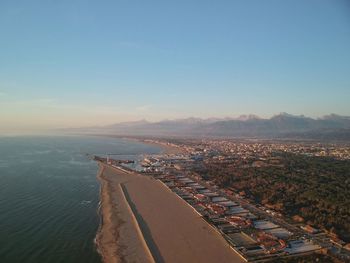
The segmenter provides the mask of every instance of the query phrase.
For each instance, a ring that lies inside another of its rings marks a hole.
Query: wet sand
[[[137,222],[126,200],[121,187],[120,181],[128,178],[122,178],[122,173],[117,177],[111,169],[100,165],[100,169],[98,177],[101,183],[101,193],[100,191],[101,204],[100,211],[102,219],[101,225],[98,233],[96,237],[96,242],[98,250],[102,257],[103,262],[107,263],[126,262],[141,262],[150,263],[154,262],[153,258],[146,244]]]
[[[102,184],[101,197],[101,211],[103,222],[97,242],[99,248],[105,262],[151,262],[155,259],[155,262],[195,262],[208,263],[216,262],[229,263],[244,262],[238,254],[232,250],[222,236],[205,221],[185,202],[167,188],[159,181],[147,176],[134,173],[130,174],[117,169],[106,166],[101,174],[100,179]],[[135,226],[140,228],[141,232],[135,230]],[[131,210],[133,216],[129,215]],[[134,218],[138,220],[134,223]]]

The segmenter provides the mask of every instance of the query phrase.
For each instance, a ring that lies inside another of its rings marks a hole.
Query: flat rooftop
[[[285,239],[291,236],[293,234],[287,230],[283,228],[275,228],[273,229],[269,229],[264,232],[266,232],[271,234],[278,238],[283,239]]]
[[[293,241],[289,242],[289,246],[283,250],[286,251],[288,253],[292,254],[303,253],[312,251],[317,250],[321,248],[320,246],[315,244],[310,241],[304,240],[296,240],[298,241]]]
[[[226,212],[229,214],[235,214],[248,213],[249,211],[239,206],[235,206],[237,207],[232,207]]]
[[[277,228],[279,228],[279,226],[269,221],[265,220],[259,220],[254,222],[254,227],[258,229],[265,230]]]
[[[256,244],[256,241],[247,235],[243,233],[230,233],[232,234],[228,234],[228,235],[232,242],[235,246],[251,246]]]

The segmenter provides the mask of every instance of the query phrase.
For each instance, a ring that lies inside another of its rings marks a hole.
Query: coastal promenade
[[[105,262],[209,262],[236,263],[244,261],[228,244],[222,236],[206,222],[188,205],[159,181],[137,173],[122,170],[100,163],[101,168],[99,178],[101,182],[101,206],[102,224],[97,239],[97,243],[99,250]]]

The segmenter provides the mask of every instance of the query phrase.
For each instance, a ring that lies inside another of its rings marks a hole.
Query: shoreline
[[[122,183],[117,180],[116,174],[112,174],[114,178],[110,178],[108,173],[109,167],[99,162],[99,170],[97,177],[100,183],[100,204],[99,208],[100,222],[96,235],[95,240],[96,249],[100,256],[103,263],[134,262],[155,263],[152,255],[142,234],[142,232],[126,198],[122,188]]]
[[[102,183],[100,178],[103,171],[103,169],[99,164],[98,172],[96,177],[99,182],[99,200],[97,210],[97,214],[99,219],[99,223],[94,240],[94,242],[96,249],[97,253],[100,255],[101,259],[102,263],[103,262],[102,253],[100,249],[100,240],[99,233],[101,232],[102,224],[103,226],[102,208]]]
[[[157,141],[150,139],[137,139],[135,138],[134,140],[142,143],[148,145],[160,147],[162,150],[161,154],[180,154],[185,153],[185,150],[179,147],[168,143]],[[128,139],[127,137],[126,139]]]
[[[88,134],[91,136],[98,136],[102,137],[113,138],[122,139],[130,141],[137,142],[147,145],[154,146],[158,147],[162,149],[161,152],[163,154],[178,154],[185,153],[184,149],[178,146],[176,146],[166,142],[165,138],[164,141],[160,141],[155,139],[153,139],[150,137],[142,137],[144,138],[137,137],[133,137],[121,136],[109,134]]]
[[[100,186],[99,197],[100,198],[98,210],[100,221],[98,229],[96,235],[95,239],[96,249],[99,254],[101,257],[101,261],[104,263],[115,262],[119,262],[114,258],[107,258],[106,254],[106,250],[103,244],[103,236],[102,232],[105,227],[105,220],[104,220],[106,216],[104,211],[103,210],[104,205],[109,202],[108,197],[106,197],[105,189],[106,187],[105,185],[106,183],[102,177],[103,177],[103,173],[105,168],[103,165],[99,164],[99,168],[97,176],[98,181],[100,182]]]
[[[205,263],[218,262],[227,263],[242,262],[241,258],[228,246],[226,240],[209,226],[196,212],[181,199],[158,180],[140,174],[136,172],[130,172],[100,163],[103,168],[99,173],[102,187],[101,194],[101,210],[102,218],[100,231],[96,235],[97,247],[104,263],[129,262],[167,262],[171,263],[184,262],[201,262]],[[125,221],[120,225],[121,217]]]

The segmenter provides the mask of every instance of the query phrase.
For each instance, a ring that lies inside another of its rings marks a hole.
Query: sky
[[[350,116],[350,2],[346,0],[224,0],[211,1],[205,0],[149,1],[119,0],[108,1],[68,0],[25,1],[15,0],[0,0],[0,132],[4,132],[101,125],[144,119],[152,121],[191,117],[232,117],[244,114],[255,114],[265,118],[281,112],[316,117],[332,113]]]

